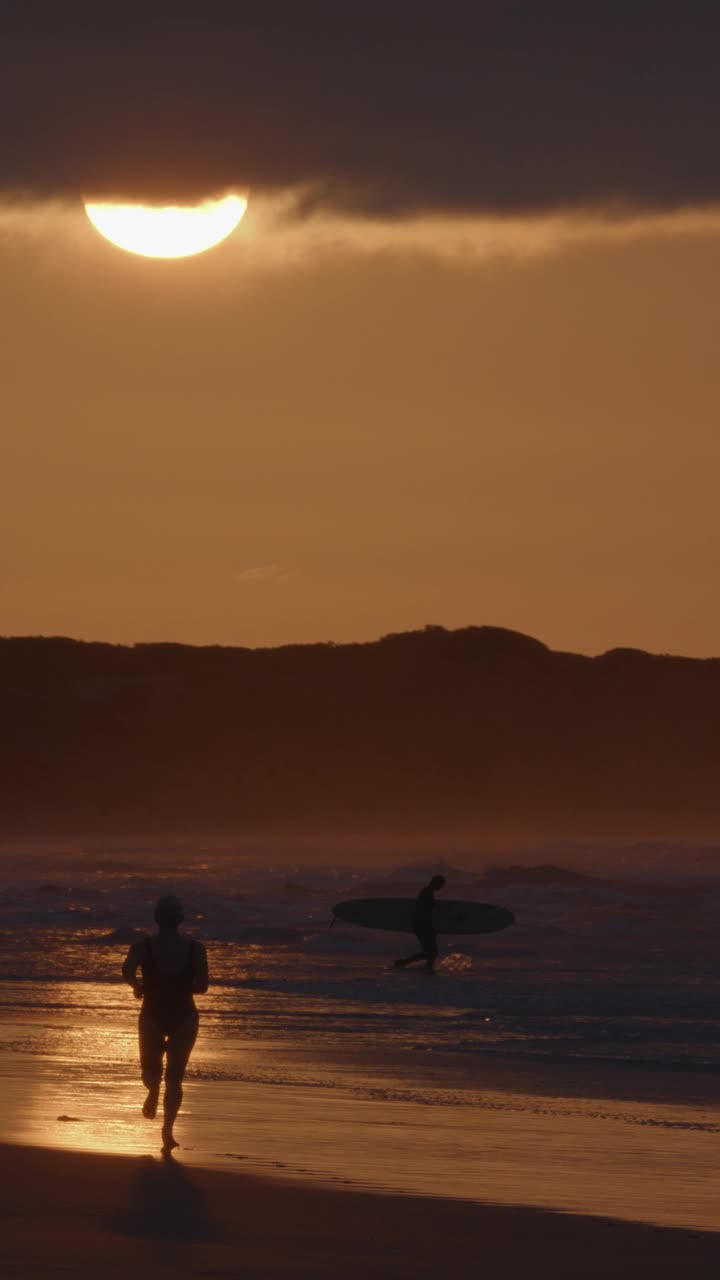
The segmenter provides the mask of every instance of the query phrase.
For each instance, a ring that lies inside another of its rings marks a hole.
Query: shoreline
[[[536,1267],[540,1256],[557,1280],[601,1280],[611,1269],[618,1278],[652,1273],[656,1280],[675,1280],[680,1269],[708,1274],[720,1264],[720,1233],[670,1228],[537,1209],[395,1193],[387,1194],[201,1168],[153,1158],[91,1154],[0,1144],[0,1180],[3,1186],[4,1275],[20,1280],[43,1271],[86,1277],[126,1278],[129,1271],[179,1277],[219,1276],[268,1277],[374,1277],[378,1280],[436,1276],[451,1269],[500,1267],[511,1280]]]
[[[574,1063],[569,1071],[543,1058],[514,1062],[494,1054],[474,1065],[475,1079],[466,1074],[469,1062],[456,1060],[459,1078],[445,1054],[356,1053],[308,1052],[307,1044],[285,1039],[255,1042],[212,1031],[197,1044],[177,1129],[180,1162],[188,1166],[335,1188],[351,1185],[357,1192],[486,1203],[602,1217],[691,1231],[720,1231],[720,1181],[716,1167],[720,1113],[715,1080],[676,1070],[650,1073],[633,1063],[608,1071],[607,1064]],[[59,1011],[45,1010],[0,1022],[0,1094],[0,1134],[5,1142],[35,1149],[152,1159],[159,1156],[159,1128],[140,1117],[145,1092],[139,1080],[134,1030],[113,1006],[87,1026],[73,1002]]]
[[[627,1055],[527,1053],[507,1046],[491,1045],[465,1052],[442,1044],[414,1052],[395,1046],[383,1049],[383,1072],[402,1075],[410,1091],[417,1080],[429,1085],[436,1075],[461,1093],[481,1088],[495,1092],[524,1093],[530,1096],[668,1103],[684,1103],[720,1107],[720,1077],[717,1063],[696,1061],[678,1056],[674,1061]],[[254,1057],[266,1060],[279,1049],[282,1055],[289,1051],[293,1061],[311,1065],[320,1062],[314,1037],[305,1031],[295,1035],[284,1030],[254,1036],[230,1033],[230,1040]],[[347,1088],[353,1075],[376,1071],[377,1048],[368,1049],[356,1039],[343,1044],[323,1044],[322,1065],[330,1063],[337,1068],[340,1087]],[[95,988],[127,997],[128,987],[117,978],[53,977],[38,979],[0,975],[0,993],[27,985],[31,990],[76,987],[90,991]],[[198,1078],[197,1067],[207,1041],[214,1047],[211,1009],[200,1008],[200,1037],[189,1066],[187,1080]],[[7,1004],[0,1011],[0,1023],[26,1027],[33,1012],[22,1005]],[[133,1072],[135,1068],[136,1009],[120,1006],[118,1022],[132,1037]],[[212,994],[226,994],[236,989],[216,982]],[[56,1010],[44,1016],[52,1018]]]
[[[519,1093],[538,1098],[592,1099],[596,1100],[720,1106],[720,1081],[716,1064],[679,1060],[671,1062],[627,1057],[555,1056],[514,1052],[510,1049],[492,1048],[465,1054],[448,1048],[438,1048],[426,1053],[384,1052],[383,1067],[392,1071],[401,1070],[409,1092],[416,1080],[430,1086],[436,1076],[446,1084],[448,1067],[451,1071],[450,1082],[460,1093],[489,1088],[494,1093]],[[334,1048],[325,1051],[325,1060],[338,1066],[346,1078],[353,1073],[372,1068],[377,1061],[377,1053],[353,1047],[345,1050]],[[313,1061],[313,1055],[308,1049],[303,1056]],[[302,1057],[304,1046],[300,1045],[297,1052]]]

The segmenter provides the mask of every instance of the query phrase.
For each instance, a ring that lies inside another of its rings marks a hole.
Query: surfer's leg
[[[157,1109],[162,1072],[162,1062],[164,1050],[164,1035],[147,1013],[141,1013],[139,1019],[139,1047],[142,1081],[148,1091],[142,1110],[145,1118],[154,1119]]]
[[[432,970],[438,955],[437,937],[434,933],[426,938],[425,953],[428,969]]]
[[[432,970],[438,954],[437,939],[435,932],[430,932],[417,935],[422,950],[406,960],[398,962],[400,964],[406,964],[425,960],[428,969]]]
[[[397,967],[403,967],[426,959],[426,952],[423,950],[408,957],[399,959],[394,962]]]
[[[164,1115],[162,1132],[163,1150],[168,1151],[178,1145],[173,1136],[173,1126],[181,1105],[183,1096],[182,1083],[189,1058],[197,1036],[198,1028],[198,1015],[195,1011],[187,1018],[168,1037],[163,1110]]]

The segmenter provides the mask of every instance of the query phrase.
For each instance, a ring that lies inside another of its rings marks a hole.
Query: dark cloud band
[[[296,189],[300,214],[329,207],[362,215],[409,216],[424,212],[523,212],[583,206],[666,209],[720,200],[720,170],[716,155],[720,115],[720,6],[713,0],[621,0],[536,0],[431,4],[416,0],[221,4],[151,3],[108,14],[83,3],[25,2],[3,6],[0,36],[0,183],[6,191],[46,195],[90,193],[153,199],[188,199],[233,187],[270,191]]]

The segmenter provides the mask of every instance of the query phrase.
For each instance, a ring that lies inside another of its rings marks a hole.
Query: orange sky
[[[671,219],[624,237],[588,228],[573,241],[528,224],[496,245],[481,224],[374,225],[352,230],[330,223],[272,232],[249,216],[234,240],[203,257],[172,263],[136,259],[101,241],[75,206],[37,205],[0,214],[3,459],[0,471],[0,560],[4,634],[65,634],[88,639],[265,645],[314,640],[357,640],[424,625],[492,624],[523,630],[556,647],[594,652],[621,644],[700,655],[720,654],[718,477],[720,466],[717,336],[720,325],[720,223],[695,226]]]

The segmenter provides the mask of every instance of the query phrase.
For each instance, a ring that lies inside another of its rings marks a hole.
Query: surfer
[[[395,963],[397,967],[403,967],[425,959],[428,970],[432,971],[438,954],[437,934],[433,924],[433,914],[435,903],[435,893],[444,888],[446,881],[442,875],[434,875],[431,880],[419,893],[416,899],[413,920],[413,927],[421,947],[421,951],[405,958],[398,959]]]
[[[154,915],[159,930],[156,936],[143,938],[132,944],[122,968],[122,975],[142,1004],[139,1020],[139,1046],[142,1081],[148,1091],[142,1110],[146,1119],[154,1119],[157,1111],[165,1054],[166,1060],[163,1108],[162,1149],[165,1155],[178,1146],[172,1130],[183,1098],[182,1083],[187,1065],[198,1032],[198,1013],[192,995],[205,993],[208,988],[207,954],[203,943],[179,934],[178,929],[184,918],[183,908],[177,898],[168,895],[157,902]],[[137,978],[138,967],[142,973],[142,981]]]

